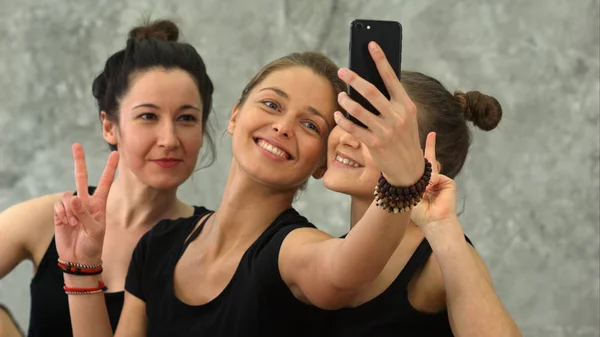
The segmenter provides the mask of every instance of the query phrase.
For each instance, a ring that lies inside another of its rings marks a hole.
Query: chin
[[[148,179],[146,182],[147,185],[155,189],[164,191],[176,189],[184,183],[187,179],[183,179],[170,176],[172,177],[165,177],[162,179],[153,178],[155,179]]]
[[[300,187],[308,179],[299,182],[295,177],[284,176],[279,172],[273,172],[273,170],[255,170],[257,172],[247,171],[250,176],[257,182],[263,185],[272,187],[278,190],[294,190]]]
[[[325,187],[329,190],[347,195],[351,197],[366,198],[373,198],[373,194],[376,183],[366,185],[364,181],[358,181],[349,177],[345,177],[338,175],[334,174],[330,171],[327,171],[322,180]]]
[[[322,179],[323,184],[327,189],[332,191],[349,195],[352,195],[352,188],[350,184],[344,179],[340,179],[340,178],[326,172]]]

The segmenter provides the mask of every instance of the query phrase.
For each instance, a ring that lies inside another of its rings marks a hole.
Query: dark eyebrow
[[[160,107],[154,104],[150,103],[144,103],[134,107],[132,110],[134,110],[140,108],[148,108],[160,110]],[[193,109],[199,111],[200,111],[200,109],[194,106],[190,105],[183,105],[177,110],[182,110]]]
[[[266,91],[264,90],[269,90],[274,92],[281,97],[286,98],[284,99],[289,99],[289,95],[284,91],[280,89],[272,87],[267,87],[262,89],[258,92]],[[322,113],[321,113],[315,108],[311,106],[308,106],[307,109],[310,113],[319,117],[323,119],[326,123],[331,130],[331,126],[329,122],[324,116]]]

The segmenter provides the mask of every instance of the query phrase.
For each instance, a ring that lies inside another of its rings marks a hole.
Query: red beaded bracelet
[[[94,265],[88,265],[73,263],[58,259],[58,266],[64,273],[68,274],[84,276],[91,275],[96,275],[101,274],[103,270],[102,266],[102,262]]]
[[[102,281],[98,281],[98,287],[90,288],[83,288],[69,287],[65,285],[63,287],[64,290],[67,295],[81,295],[94,294],[103,292],[107,290],[107,288],[103,282]]]

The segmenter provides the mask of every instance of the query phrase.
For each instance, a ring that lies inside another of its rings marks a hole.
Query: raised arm
[[[103,291],[101,268],[101,261],[105,227],[106,200],[115,174],[118,162],[118,154],[114,151],[109,157],[104,172],[93,195],[89,195],[88,190],[87,172],[83,150],[80,145],[74,144],[73,151],[77,196],[67,193],[62,196],[62,200],[54,204],[54,214],[56,245],[64,275],[66,289],[69,299],[70,313],[74,337],[106,337],[113,336]],[[146,336],[146,324],[145,303],[126,292],[124,306],[115,336]]]
[[[334,239],[327,234],[313,229],[300,229],[288,234],[281,247],[279,265],[283,279],[298,298],[324,309],[335,309],[349,305],[360,287],[376,279],[399,244],[406,230],[410,217],[410,207],[399,213],[389,212],[374,201],[364,216],[344,239]],[[389,100],[374,86],[347,69],[340,69],[339,76],[370,102],[381,114],[375,115],[368,111],[343,92],[338,99],[341,106],[369,128],[362,128],[336,112],[337,125],[360,140],[368,149],[375,163],[381,170],[385,181],[396,187],[415,187],[413,197],[419,198],[418,189],[424,189],[429,178],[430,166],[427,170],[420,146],[415,104],[409,98],[380,48],[373,41],[370,45],[371,55],[390,94]],[[397,195],[394,190],[379,192]]]
[[[434,169],[431,180],[430,188],[425,197],[413,212],[413,220],[423,231],[431,247],[441,271],[446,295],[446,304],[452,329],[455,335],[463,337],[479,336],[500,337],[520,337],[521,334],[516,324],[502,304],[494,290],[492,281],[485,264],[473,248],[466,242],[462,228],[456,215],[455,203],[456,199],[456,185],[453,180],[440,174]],[[435,134],[431,133],[427,138],[426,155],[431,162],[435,163]]]

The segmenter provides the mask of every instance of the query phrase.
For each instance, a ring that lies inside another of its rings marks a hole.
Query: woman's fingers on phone
[[[370,54],[378,70],[379,74],[383,81],[392,99],[402,99],[407,96],[405,90],[401,84],[399,79],[393,68],[390,64],[384,52],[376,42],[372,41],[369,44],[369,48]]]
[[[366,109],[361,105],[348,96],[345,92],[341,92],[338,96],[338,102],[342,108],[369,128],[373,132],[380,131],[381,127],[379,122],[378,124],[378,117]]]
[[[385,54],[376,42],[372,41],[369,44],[369,50],[372,58],[378,70],[379,74],[383,81],[392,99],[403,100],[406,94],[393,68],[390,64]]]
[[[346,68],[341,68],[338,72],[339,77],[346,83],[354,89],[368,101],[383,115],[389,110],[389,101],[379,90],[376,86],[371,83],[367,81],[351,70]]]
[[[354,136],[362,142],[366,144],[372,137],[372,133],[371,131],[360,126],[356,124],[352,121],[344,116],[342,112],[336,111],[334,114],[334,118],[336,122],[337,126],[341,127],[345,131]]]

